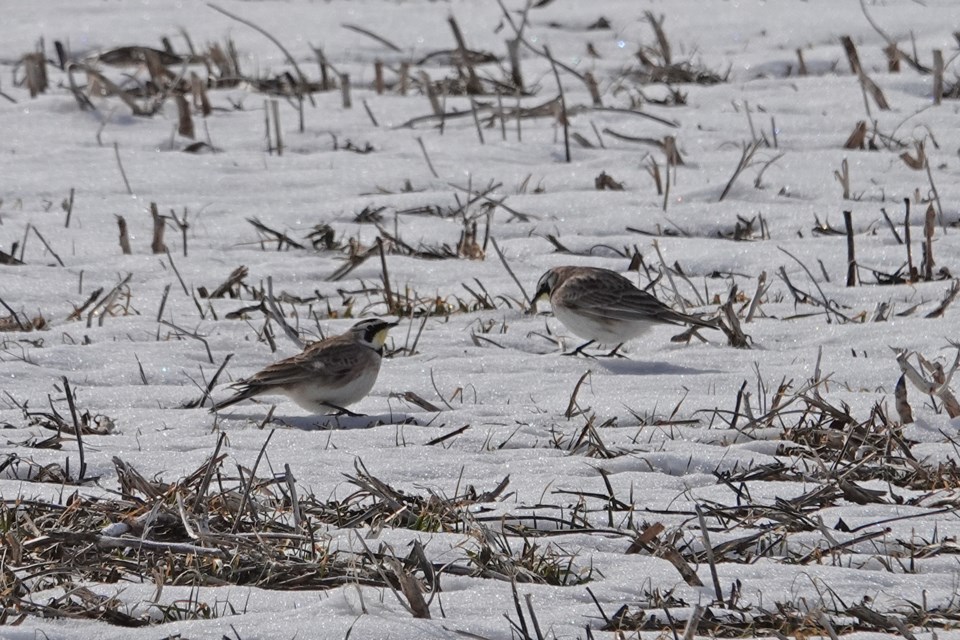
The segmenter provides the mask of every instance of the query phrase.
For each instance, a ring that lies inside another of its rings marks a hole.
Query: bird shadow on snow
[[[714,369],[704,369],[674,365],[664,362],[646,362],[615,358],[596,359],[599,365],[612,373],[619,375],[694,375],[720,372]]]
[[[412,416],[402,413],[389,413],[376,415],[331,415],[293,416],[274,417],[269,423],[285,427],[307,431],[327,430],[366,429],[384,425],[399,424],[419,425],[420,423]]]

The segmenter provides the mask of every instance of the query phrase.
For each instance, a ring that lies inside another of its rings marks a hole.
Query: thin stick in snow
[[[28,223],[28,226],[40,240],[49,253],[55,258],[57,262],[61,267],[65,266],[63,262],[56,252],[54,251],[36,227]]]
[[[273,98],[270,103],[274,129],[275,148],[278,156],[282,156],[283,149],[283,145],[281,133],[281,129],[279,107],[279,101]]]
[[[168,253],[164,240],[165,222],[163,218],[159,213],[156,202],[150,202],[150,212],[153,224],[153,233],[151,245],[151,249],[154,254]]]
[[[117,163],[119,169],[128,194],[132,196],[133,194],[132,190],[120,158],[119,147],[117,142],[114,142],[114,146],[115,156]]]
[[[843,213],[845,226],[847,243],[847,261],[848,265],[846,283],[847,288],[856,286],[857,274],[857,265],[855,257],[854,234],[852,220],[852,212],[846,209]]]
[[[119,241],[122,253],[125,255],[129,255],[132,253],[130,243],[127,224],[125,218],[121,215],[115,215],[119,231]]]
[[[423,142],[422,138],[418,136],[416,139],[421,149],[426,162],[432,174],[436,178],[440,178],[433,166],[428,153]]]
[[[548,47],[544,46],[544,54],[550,62],[554,77],[558,88],[560,108],[561,108],[559,119],[563,127],[564,140],[565,160],[569,164],[571,161],[569,126],[569,122],[564,92],[560,79],[556,61],[551,54]]]
[[[761,140],[756,140],[749,144],[744,144],[742,148],[741,155],[733,174],[727,183],[717,200],[722,202],[727,195],[738,177],[749,165],[753,156],[759,147]]]
[[[67,200],[65,201],[63,206],[66,213],[65,224],[65,228],[69,228],[71,219],[72,212],[74,204],[75,188],[71,187],[69,196]]]
[[[507,262],[505,257],[498,245],[495,238],[491,237],[490,240],[497,254],[508,273],[520,290],[528,306],[532,306],[532,301],[529,297],[520,281],[515,274]]]
[[[86,466],[83,443],[81,434],[82,430],[78,418],[74,398],[67,377],[63,375],[62,381],[77,440],[80,465],[77,481],[82,482],[85,476]]]
[[[254,29],[266,37],[279,48],[295,71],[301,86],[306,86],[308,83],[307,79],[297,64],[295,59],[283,45],[282,43],[260,26],[252,22],[223,9],[216,5],[208,2],[207,6],[221,13],[226,16]],[[317,106],[311,94],[308,92],[307,94],[312,106]]]

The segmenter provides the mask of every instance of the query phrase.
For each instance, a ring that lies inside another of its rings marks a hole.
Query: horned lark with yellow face
[[[552,268],[544,273],[538,282],[534,303],[545,297],[549,298],[555,317],[574,334],[589,341],[566,355],[575,355],[591,344],[598,343],[618,346],[642,334],[656,324],[686,324],[716,328],[716,321],[707,320],[673,310],[652,295],[636,287],[626,278],[614,271],[597,267],[563,266]]]
[[[378,319],[367,319],[356,323],[346,332],[308,345],[301,353],[270,365],[252,376],[231,385],[238,390],[230,397],[214,404],[212,411],[218,411],[241,401],[266,393],[277,393],[286,395],[301,407],[313,413],[325,413],[332,410],[342,413],[349,413],[345,408],[366,396],[372,388],[378,376],[388,330],[398,324]]]

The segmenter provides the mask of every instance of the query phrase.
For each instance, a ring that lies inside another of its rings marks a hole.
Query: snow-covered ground
[[[223,434],[224,482],[253,467],[272,428],[257,477],[292,472],[300,495],[340,502],[356,491],[356,466],[407,495],[455,497],[509,483],[496,499],[463,507],[461,532],[421,532],[397,519],[353,528],[316,524],[317,545],[363,557],[365,547],[406,557],[417,540],[432,564],[465,567],[485,543],[478,531],[501,537],[519,557],[526,541],[549,557],[573,558],[569,585],[518,583],[524,616],[534,611],[544,638],[614,637],[605,621],[624,605],[661,623],[623,625],[624,637],[655,637],[668,608],[680,630],[696,604],[714,615],[757,616],[789,603],[809,622],[798,633],[853,630],[904,633],[850,613],[857,604],[888,616],[927,611],[930,625],[908,623],[916,637],[951,636],[937,625],[959,616],[957,420],[913,385],[906,390],[915,422],[901,428],[893,392],[901,373],[894,347],[950,368],[957,353],[959,306],[929,319],[960,273],[960,100],[932,104],[933,76],[902,63],[900,73],[888,73],[883,32],[927,68],[942,49],[948,89],[958,84],[957,8],[952,0],[835,3],[831,0],[629,2],[555,0],[528,12],[523,38],[555,57],[568,111],[571,161],[565,162],[564,131],[556,108],[501,124],[496,114],[545,104],[557,95],[555,74],[545,56],[519,48],[527,97],[490,92],[510,78],[507,45],[526,3],[483,1],[216,2],[281,41],[310,82],[320,81],[315,47],[351,82],[352,108],[344,108],[340,90],[315,92],[304,102],[301,132],[296,100],[267,95],[246,83],[208,91],[213,113],[193,116],[198,138],[215,148],[187,154],[172,97],[151,117],[136,116],[118,96],[86,93],[94,109],[80,110],[67,74],[54,66],[54,41],[125,88],[150,79],[144,64],[120,68],[92,62],[94,55],[125,45],[160,47],[165,36],[179,54],[232,40],[247,78],[273,78],[293,67],[269,37],[202,2],[52,0],[4,6],[0,61],[0,250],[25,264],[0,264],[0,493],[4,499],[3,624],[16,623],[24,601],[45,604],[80,586],[112,598],[132,617],[155,617],[156,575],[135,571],[100,582],[30,567],[28,542],[42,537],[13,516],[18,501],[67,504],[70,495],[117,498],[119,458],[146,478],[174,483],[204,466]],[[509,580],[439,571],[436,585],[414,566],[411,573],[433,597],[429,619],[416,619],[387,588],[354,583],[323,590],[272,590],[233,584],[193,588],[169,579],[157,603],[205,602],[216,615],[130,630],[101,620],[43,617],[34,609],[16,626],[0,626],[4,638],[336,638],[523,637]],[[214,393],[298,349],[264,316],[256,307],[269,279],[286,319],[308,339],[345,331],[359,316],[388,315],[377,238],[384,238],[389,286],[404,310],[373,392],[352,408],[366,418],[311,416],[280,395],[210,414],[206,408],[186,408],[231,353]],[[734,306],[751,348],[733,348],[720,331],[702,331],[705,341],[670,342],[678,328],[665,325],[624,346],[625,358],[562,357],[579,342],[541,304],[533,315],[525,301],[546,268],[566,263],[620,270],[676,308],[715,315],[736,285]],[[76,438],[64,432],[61,449],[34,446],[55,433],[40,427],[35,414],[55,410],[71,422],[62,379],[75,391],[77,409],[113,421],[108,434],[83,436],[86,483],[34,482],[40,466],[58,464],[75,479],[80,461]],[[435,118],[418,73],[457,81],[449,17],[454,16],[470,50],[490,52],[500,61],[477,66],[485,94],[474,96],[480,131],[462,94],[438,97],[449,117]],[[641,84],[636,50],[658,46],[647,12],[662,17],[673,59],[724,77],[719,84]],[[920,270],[926,209],[933,206],[933,280],[881,286],[876,275],[906,274],[904,235],[904,198],[911,200],[911,260]],[[11,80],[25,76],[21,58],[42,42],[51,86],[35,98]],[[882,89],[890,108],[882,111],[849,68],[840,37],[851,36],[866,74]],[[662,140],[673,135],[684,164],[670,170],[669,194],[658,195],[651,168],[667,179]],[[264,122],[269,99],[278,99],[283,154],[268,153]],[[860,283],[847,288],[847,240],[842,211],[851,211]],[[241,264],[249,270],[238,297],[205,298]],[[719,606],[696,508],[704,512],[725,604]],[[166,253],[152,253],[151,202],[167,220]],[[763,537],[735,560],[717,545],[762,532]],[[685,558],[704,586],[690,585],[669,559],[669,548]],[[666,529],[638,553],[626,553],[634,538],[659,522]],[[867,124],[867,150],[843,148],[860,120]],[[753,144],[756,153],[721,201],[742,153]],[[116,216],[126,219],[132,254],[121,255]],[[308,237],[319,224],[333,229],[333,249]],[[251,218],[301,244],[281,248]],[[838,493],[819,502],[789,503],[820,488]],[[603,105],[596,107],[580,75],[591,72]],[[401,96],[397,73],[410,61],[411,87]],[[337,280],[350,252],[370,256]],[[374,91],[376,61],[384,64],[387,92]],[[11,310],[22,324],[42,317],[42,330],[18,331]],[[921,143],[930,169],[908,166]],[[477,246],[457,249],[475,221]],[[523,294],[494,250],[494,240],[523,287]],[[624,189],[598,190],[601,171]],[[72,79],[87,93],[89,76],[76,67]],[[524,539],[505,525],[522,521],[531,528]],[[766,287],[746,322],[762,273]],[[397,50],[346,25],[358,26],[391,42]],[[184,69],[206,79],[209,69],[194,63]],[[661,104],[675,90],[684,104]],[[440,409],[419,407],[408,391]],[[70,318],[101,287],[97,301]],[[849,173],[848,199],[837,176]],[[769,422],[760,417],[789,401]]]

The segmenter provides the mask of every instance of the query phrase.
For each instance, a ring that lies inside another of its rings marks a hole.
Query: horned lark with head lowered
[[[614,271],[596,267],[563,266],[548,269],[539,280],[533,304],[543,297],[549,298],[554,314],[572,333],[589,341],[566,355],[575,355],[591,344],[598,343],[618,346],[611,355],[625,342],[640,335],[656,324],[689,324],[717,329],[716,321],[706,320],[671,309],[652,295],[636,287],[626,278]]]
[[[274,363],[250,377],[231,385],[238,390],[230,397],[214,404],[211,411],[218,411],[246,399],[265,393],[278,393],[286,395],[301,407],[313,413],[324,413],[332,410],[343,413],[351,413],[344,408],[368,395],[378,377],[387,331],[398,324],[378,319],[367,319],[356,323],[347,332],[312,343],[299,354]]]

